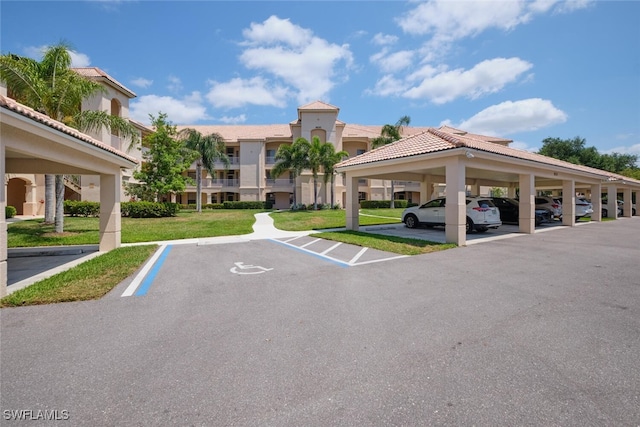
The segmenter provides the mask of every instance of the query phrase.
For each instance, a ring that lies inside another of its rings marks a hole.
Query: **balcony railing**
[[[419,182],[409,181],[394,181],[394,186],[403,186],[406,188],[418,188],[420,187],[420,183]]]
[[[276,162],[275,156],[266,156],[265,163],[269,165],[275,164]]]
[[[208,188],[215,187],[213,188],[228,187],[238,187],[240,180],[238,179],[222,179],[202,178],[202,188]],[[196,184],[189,186],[191,188],[195,188]]]
[[[266,179],[266,185],[269,186],[291,186],[294,184],[294,180],[285,178],[283,179]]]

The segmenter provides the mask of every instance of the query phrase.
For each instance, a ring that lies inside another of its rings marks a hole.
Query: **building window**
[[[367,200],[367,193],[365,192],[358,192],[358,200],[360,201]]]
[[[356,151],[356,155],[360,155],[365,153],[367,151],[364,149],[357,149]]]

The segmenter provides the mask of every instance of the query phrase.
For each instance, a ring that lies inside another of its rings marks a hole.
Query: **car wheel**
[[[603,218],[607,218],[608,216],[608,210],[606,209],[602,209],[602,216]]]
[[[479,233],[483,233],[489,230],[488,229],[487,227],[481,227],[483,228],[478,228],[475,230]]]
[[[543,219],[541,217],[537,216],[535,218],[535,226],[539,226],[543,221]]]
[[[405,219],[405,223],[408,228],[416,228],[418,225],[418,221],[416,216],[412,214],[409,214]]]
[[[636,209],[632,209],[632,216],[636,216]]]
[[[467,216],[466,223],[466,232],[469,233],[474,230],[474,224],[472,220],[468,217]]]

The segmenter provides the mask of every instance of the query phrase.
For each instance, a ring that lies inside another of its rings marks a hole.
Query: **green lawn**
[[[347,231],[317,233],[310,235],[315,237],[352,244],[404,255],[415,255],[429,253],[456,247],[456,245],[451,243],[440,243],[417,239],[413,239],[347,230]]]
[[[150,256],[157,247],[156,245],[142,245],[138,246],[122,247],[91,259],[73,268],[55,275],[8,295],[0,300],[0,307],[46,304],[52,303],[87,300],[100,298],[136,271]]]
[[[275,212],[271,214],[276,228],[289,231],[316,230],[346,227],[346,214],[344,210],[322,210],[320,211],[291,211]],[[399,223],[403,209],[364,209],[360,211],[359,224],[365,226],[382,224]]]
[[[122,218],[121,239],[123,243],[131,243],[231,235],[238,235],[251,233],[255,219],[254,214],[259,210],[212,210],[199,213],[192,211],[182,211],[176,217],[166,218]],[[62,235],[54,233],[55,227],[51,225],[45,225],[42,219],[30,220],[8,224],[8,248],[23,247],[65,245],[99,244],[99,218],[65,217],[64,231]]]

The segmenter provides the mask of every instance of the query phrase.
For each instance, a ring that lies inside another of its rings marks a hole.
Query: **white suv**
[[[498,208],[494,204],[490,197],[468,197],[466,200],[466,212],[467,216],[466,227],[467,232],[474,230],[480,232],[485,232],[490,228],[495,229],[502,225]],[[402,220],[408,228],[415,228],[421,225],[432,226],[445,226],[445,210],[446,198],[439,198],[430,201],[420,206],[416,206],[405,209],[402,215]]]

